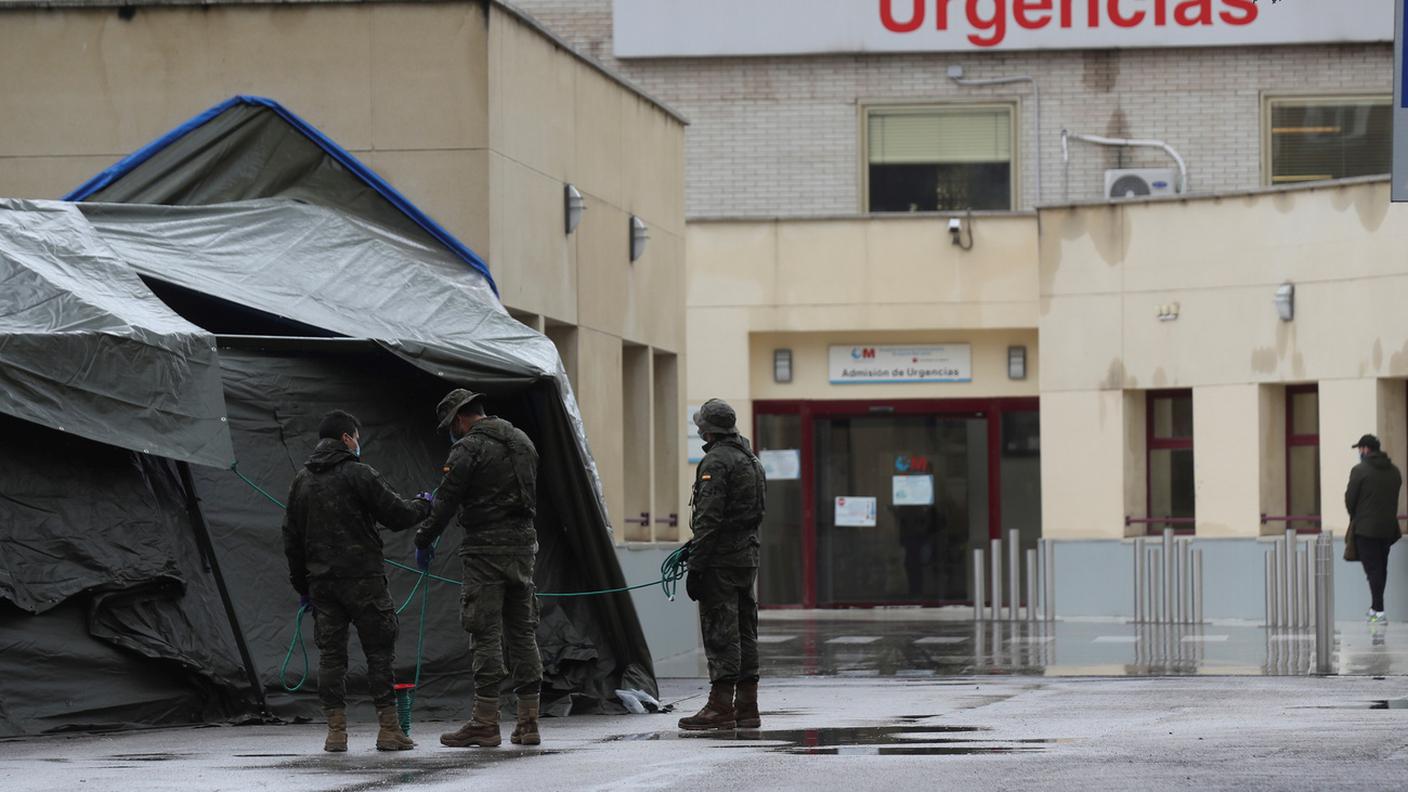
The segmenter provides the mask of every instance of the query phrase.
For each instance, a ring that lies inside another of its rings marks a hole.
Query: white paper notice
[[[701,405],[689,405],[686,410],[686,431],[687,459],[690,464],[701,462],[705,455],[703,448],[704,443],[698,432],[698,427],[694,422],[694,418],[701,408]]]
[[[933,506],[933,477],[929,475],[903,475],[892,477],[892,486],[893,506]]]
[[[875,527],[877,523],[877,499],[873,497],[836,497],[835,502],[835,525],[851,527]]]
[[[800,451],[796,449],[780,449],[778,450],[764,450],[759,453],[759,459],[763,467],[766,478],[770,481],[800,480]]]

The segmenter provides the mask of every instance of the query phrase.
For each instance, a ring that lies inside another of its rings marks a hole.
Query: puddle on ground
[[[788,749],[786,753],[810,755],[867,755],[934,756],[966,756],[1039,752],[1041,748],[1024,746],[1005,746],[1001,747],[968,745],[966,746],[841,746],[822,748],[801,747]]]
[[[474,748],[451,752],[437,752],[428,757],[403,754],[399,752],[374,754],[348,753],[308,755],[280,766],[289,770],[367,778],[366,781],[338,786],[339,792],[371,792],[397,786],[433,783],[445,774],[458,774],[506,761],[562,754],[564,750],[527,749],[505,746],[492,748]]]
[[[134,754],[121,754],[111,755],[107,758],[125,761],[154,762],[169,761],[178,758],[187,757],[192,754],[168,753],[136,753]]]
[[[886,725],[888,726],[768,730],[746,729],[733,731],[659,732],[619,735],[608,738],[604,742],[631,741],[652,741],[676,739],[699,739],[730,743],[778,743],[773,745],[719,745],[720,748],[752,748],[784,753],[815,755],[923,755],[946,756],[1031,752],[1043,750],[1040,746],[1055,741],[1040,739],[990,740],[977,735],[990,729],[978,727],[938,725]],[[906,720],[917,720],[926,716],[909,716]]]

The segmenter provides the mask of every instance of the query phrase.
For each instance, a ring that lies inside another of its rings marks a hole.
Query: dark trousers
[[[759,676],[759,660],[757,644],[758,610],[753,591],[758,569],[720,567],[691,571],[703,577],[703,590],[698,602],[703,640],[711,682],[718,683],[756,682]]]
[[[461,599],[461,624],[472,638],[473,666],[476,695],[485,698],[497,698],[506,679],[511,680],[514,692],[525,695],[540,694],[543,669],[535,632],[540,617],[533,576],[535,560],[532,554],[514,555],[462,555],[464,578]]]
[[[315,624],[315,641],[320,653],[318,689],[320,702],[325,709],[340,709],[345,707],[349,628],[355,626],[367,661],[368,684],[374,705],[379,708],[394,705],[393,678],[394,651],[398,628],[397,616],[387,588],[386,577],[316,580],[309,584]]]
[[[1355,544],[1369,584],[1373,610],[1381,612],[1385,610],[1383,597],[1387,579],[1389,553],[1394,542],[1389,540],[1359,536],[1355,536]]]

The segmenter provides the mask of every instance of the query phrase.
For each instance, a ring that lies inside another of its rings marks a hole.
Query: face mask
[[[352,450],[355,458],[360,459],[361,453],[361,447],[359,442],[356,447]]]
[[[452,430],[448,432],[449,440],[452,445],[457,442],[457,438]]]

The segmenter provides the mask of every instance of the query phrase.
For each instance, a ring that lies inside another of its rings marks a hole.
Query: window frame
[[[1261,93],[1261,129],[1260,133],[1261,161],[1261,184],[1266,187],[1289,186],[1307,182],[1275,182],[1273,174],[1272,115],[1273,106],[1279,103],[1320,104],[1345,104],[1359,102],[1382,102],[1391,109],[1393,105],[1393,94],[1380,91],[1355,91],[1333,92],[1318,91],[1302,92],[1277,92]]]
[[[1284,412],[1285,416],[1285,455],[1284,459],[1285,475],[1285,505],[1287,518],[1299,517],[1316,518],[1312,521],[1287,519],[1286,526],[1296,526],[1297,533],[1308,534],[1319,534],[1321,530],[1324,507],[1323,498],[1320,504],[1320,513],[1313,515],[1297,515],[1291,513],[1292,489],[1293,478],[1291,461],[1293,447],[1316,447],[1318,456],[1322,452],[1318,421],[1319,415],[1319,385],[1315,384],[1289,385],[1284,388],[1285,394]],[[1313,393],[1317,396],[1316,434],[1295,434],[1293,430],[1295,417],[1294,408],[1295,396]],[[1317,463],[1316,475],[1317,489],[1321,483],[1321,472]]]
[[[898,100],[864,102],[858,105],[859,150],[858,173],[861,214],[891,217],[912,214],[954,214],[965,210],[945,210],[913,212],[871,212],[870,190],[869,131],[871,112],[899,111],[912,112],[932,111],[943,112],[956,112],[966,110],[1006,109],[1010,116],[1009,203],[1006,209],[973,211],[1002,212],[1016,212],[1021,205],[1022,163],[1020,148],[1022,142],[1021,105],[1017,100],[976,102],[964,101],[921,101]]]
[[[1153,452],[1163,450],[1189,450],[1196,454],[1193,434],[1186,437],[1157,437],[1155,426],[1156,414],[1155,401],[1187,397],[1192,408],[1194,395],[1192,388],[1153,390],[1147,391],[1145,400],[1146,436],[1145,452],[1146,494],[1145,512],[1147,521],[1145,533],[1152,536],[1160,535],[1165,527],[1172,527],[1176,534],[1191,535],[1196,534],[1196,490],[1194,494],[1194,516],[1190,518],[1157,518],[1152,514]],[[1190,519],[1194,522],[1183,522]],[[1196,413],[1193,418],[1196,423]]]

